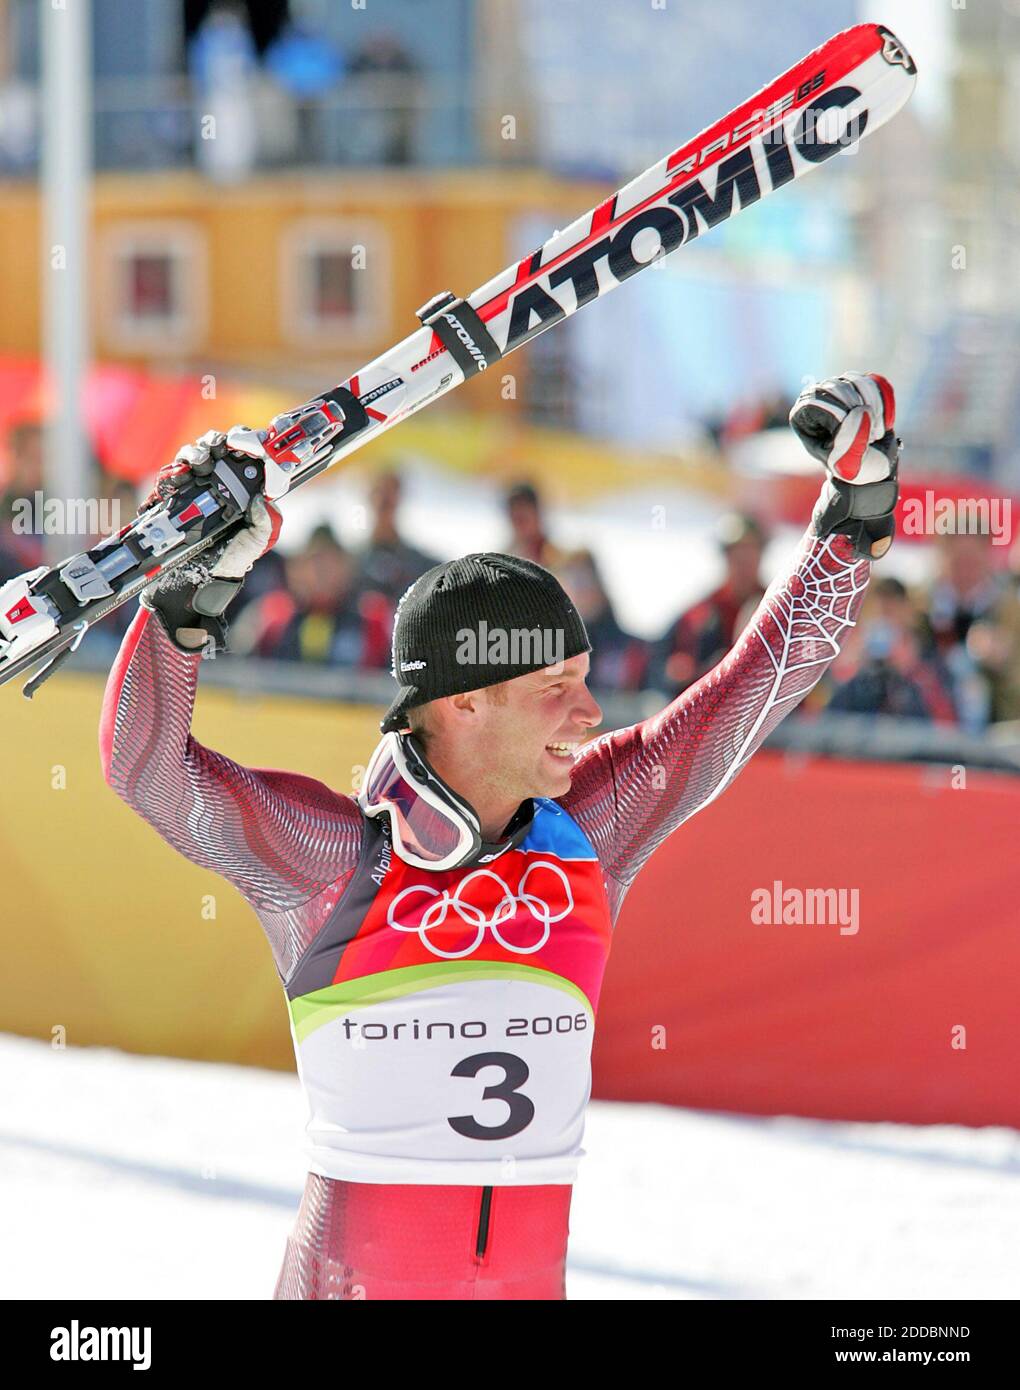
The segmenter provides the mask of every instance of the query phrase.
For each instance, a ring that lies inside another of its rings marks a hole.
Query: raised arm
[[[870,562],[854,557],[850,540],[842,535],[820,541],[809,532],[788,569],[774,580],[749,624],[724,660],[658,714],[636,725],[604,735],[583,749],[574,771],[570,793],[562,802],[593,841],[605,871],[623,887],[627,887],[651,854],[672,831],[725,790],[780,721],[812,689],[837,654],[846,631],[854,624],[869,579]]]
[[[724,791],[783,717],[805,697],[837,655],[845,633],[856,622],[873,561],[886,552],[893,539],[899,441],[894,434],[895,406],[892,388],[884,378],[849,373],[804,391],[791,412],[791,425],[806,447],[825,467],[828,475],[807,533],[791,566],[774,580],[751,621],[727,657],[659,714],[633,727],[601,737],[581,752],[564,805],[592,839],[607,875],[624,891],[657,846],[678,826]]]
[[[173,572],[146,594],[115,661],[105,693],[100,732],[102,764],[108,784],[184,856],[230,880],[266,920],[267,914],[290,912],[319,895],[356,867],[362,836],[362,818],[355,802],[307,776],[245,767],[195,741],[190,730],[203,642],[223,645],[226,629],[221,615],[256,557],[274,543],[279,515],[258,496],[249,527],[204,562]],[[161,474],[153,494],[178,485],[192,466],[202,467],[212,445],[202,441],[185,449]],[[259,442],[240,440],[257,457]]]
[[[335,793],[318,781],[298,774],[246,768],[194,740],[190,728],[201,656],[176,649],[154,614],[142,608],[130,626],[113,667],[105,692],[100,731],[103,772],[111,788],[180,852],[196,864],[227,877],[257,909],[289,910],[319,893],[356,864],[361,842],[361,815],[352,799]]]

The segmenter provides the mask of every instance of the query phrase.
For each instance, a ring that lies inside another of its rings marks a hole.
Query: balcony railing
[[[318,100],[297,101],[271,79],[261,75],[230,89],[200,90],[185,77],[105,80],[97,83],[93,97],[93,166],[99,171],[197,168],[227,178],[265,170],[301,167],[358,167],[459,166],[486,161],[478,133],[485,115],[469,85],[452,89],[430,79],[393,74],[357,74],[345,78]],[[23,81],[0,82],[0,175],[36,175],[39,159],[41,89]],[[510,142],[498,151],[500,163],[514,162],[518,150]],[[493,129],[497,128],[498,113],[492,112]]]

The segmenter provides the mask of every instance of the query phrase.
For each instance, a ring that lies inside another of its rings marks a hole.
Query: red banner
[[[1013,517],[1020,515],[1020,496],[975,476],[935,474],[920,475],[909,471],[899,477],[899,498],[896,509],[897,541],[929,543],[941,535],[972,532],[996,534],[1001,518],[1005,518],[1006,543],[995,544],[994,549],[1003,565],[1007,564],[1010,540],[1014,533]],[[761,512],[772,523],[784,522],[801,528],[807,524],[818,496],[819,480],[815,474],[793,474],[770,479],[763,488],[761,480],[755,478],[755,489],[742,499],[749,510]]]
[[[760,753],[725,794],[668,839],[637,878],[620,915],[601,1004],[594,1059],[595,1097],[670,1103],[717,1110],[864,1120],[1020,1126],[1020,1035],[1016,997],[1020,966],[1020,860],[1014,850],[1020,812],[1020,778],[931,767],[859,764]]]

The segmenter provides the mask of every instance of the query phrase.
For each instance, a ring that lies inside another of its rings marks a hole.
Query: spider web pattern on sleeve
[[[128,630],[105,691],[100,737],[104,773],[111,788],[173,847],[197,865],[228,878],[255,909],[270,940],[278,969],[285,975],[320,928],[356,868],[362,837],[363,819],[355,802],[307,776],[279,771],[247,768],[201,745],[190,733],[201,655],[181,652],[170,640],[155,615],[142,607]]]
[[[806,696],[835,658],[846,633],[855,624],[870,574],[870,562],[854,559],[848,538],[839,536],[820,541],[808,533],[790,569],[771,584],[752,619],[725,659],[656,716],[629,728],[604,735],[586,747],[579,756],[570,793],[561,802],[593,841],[606,875],[624,891],[659,844],[684,821],[709,804],[728,787],[778,723]],[[624,895],[618,890],[611,895],[617,911]]]

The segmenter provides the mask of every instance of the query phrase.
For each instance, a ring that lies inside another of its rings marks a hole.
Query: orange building
[[[216,187],[192,174],[100,175],[94,183],[89,279],[92,353],[100,360],[256,376],[281,387],[342,378],[414,330],[415,310],[443,288],[467,295],[532,246],[522,243],[522,218],[534,214],[547,236],[607,193],[600,184],[567,184],[532,171],[464,172],[363,170],[255,178],[236,187]],[[39,350],[41,277],[47,249],[41,246],[39,193],[33,184],[0,182],[0,256],[7,269],[0,326],[0,353],[35,355]],[[477,380],[471,393],[476,406],[500,392],[499,378]]]

